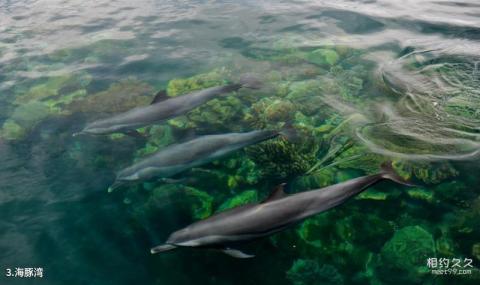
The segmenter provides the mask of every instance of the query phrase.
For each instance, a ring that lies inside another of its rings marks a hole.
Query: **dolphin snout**
[[[108,189],[108,193],[111,193],[118,188],[124,184],[126,183],[121,181],[116,180]]]

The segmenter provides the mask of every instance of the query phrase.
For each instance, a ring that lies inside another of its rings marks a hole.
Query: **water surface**
[[[388,246],[398,238],[402,245],[439,258],[471,258],[477,268],[480,261],[480,211],[478,165],[480,154],[480,4],[473,0],[335,1],[68,1],[49,0],[13,1],[0,0],[0,227],[0,269],[20,267],[44,267],[44,279],[1,278],[3,284],[320,284],[399,284],[479,284],[479,275],[445,277],[425,273],[427,262],[409,260],[409,250],[390,250]],[[149,247],[163,242],[171,232],[209,214],[230,198],[249,191],[262,200],[275,183],[290,181],[293,192],[317,188],[376,171],[380,160],[394,160],[423,187],[412,190],[389,183],[381,184],[367,194],[296,228],[247,246],[245,250],[258,256],[252,260],[236,260],[215,251],[181,250],[163,255],[150,256]],[[191,128],[197,135],[273,127],[288,121],[308,133],[306,146],[278,146],[281,158],[260,160],[267,151],[261,148],[242,151],[183,176],[196,178],[189,185],[163,185],[158,182],[141,183],[112,194],[106,192],[117,171],[150,152],[154,140],[157,148],[184,139]],[[148,103],[156,91],[172,85],[171,80],[200,76],[197,85],[234,81],[247,71],[259,75],[266,84],[262,91],[242,91],[186,117],[145,131],[151,135],[150,142],[128,137],[71,137],[88,122]],[[433,244],[417,248],[409,243],[423,233]],[[295,273],[293,264],[302,259],[317,265]],[[300,159],[298,168],[283,165]],[[407,239],[396,232],[413,234]]]

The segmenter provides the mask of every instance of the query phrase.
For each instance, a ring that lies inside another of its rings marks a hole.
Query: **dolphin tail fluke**
[[[400,184],[408,186],[417,186],[398,174],[393,167],[391,161],[387,162],[383,163],[381,167],[382,172],[382,176],[384,179],[388,179]]]
[[[241,251],[236,249],[226,248],[222,250],[222,252],[235,258],[245,259],[246,258],[252,258],[256,256],[254,255],[247,254]]]
[[[294,143],[299,142],[300,138],[300,137],[297,131],[290,122],[287,122],[280,132],[279,133],[280,135],[288,141]]]
[[[154,254],[167,251],[172,250],[176,248],[177,248],[177,246],[169,244],[165,244],[157,246],[156,246],[150,249],[150,253],[153,254]]]
[[[255,74],[248,73],[241,76],[239,84],[240,83],[242,87],[246,88],[255,89],[259,89],[262,87],[263,83],[259,80]]]

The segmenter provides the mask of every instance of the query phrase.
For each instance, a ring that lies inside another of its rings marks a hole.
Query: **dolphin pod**
[[[261,83],[249,75],[244,75],[239,83],[213,87],[174,97],[168,97],[165,91],[161,91],[156,95],[154,100],[151,105],[137,108],[116,115],[112,117],[95,121],[89,124],[81,131],[73,135],[85,134],[100,135],[109,134],[117,132],[126,132],[152,124],[161,122],[184,114],[214,98],[236,91],[242,88],[256,89],[260,87]]]
[[[274,234],[300,222],[307,218],[342,204],[347,200],[383,180],[391,180],[400,184],[411,185],[394,171],[390,164],[383,164],[381,173],[361,177],[320,189],[289,195],[284,192],[284,184],[277,187],[264,202],[248,204],[232,208],[216,214],[210,217],[192,224],[171,234],[165,244],[151,248],[152,254],[171,250],[180,247],[218,249],[229,255],[238,258],[249,258],[255,256],[244,253],[234,247],[241,244]]]
[[[172,233],[164,244],[151,248],[151,254],[172,250],[180,247],[218,249],[236,258],[249,258],[254,256],[242,252],[234,247],[248,242],[277,233],[310,217],[342,204],[347,200],[383,180],[389,180],[406,185],[412,185],[396,173],[390,164],[383,164],[381,173],[361,177],[323,188],[290,195],[284,192],[284,184],[279,185],[264,201],[235,207],[213,215]],[[292,141],[296,135],[292,128],[288,127],[281,131],[269,130],[259,130],[242,133],[232,133],[202,136],[183,143],[171,145],[119,172],[114,183],[108,190],[110,192],[123,184],[155,178],[167,179],[188,169],[208,163],[241,148],[283,135]],[[244,76],[239,83],[209,88],[169,99],[165,92],[159,92],[150,106],[136,108],[109,118],[89,123],[79,134],[108,134],[116,132],[130,132],[134,129],[173,118],[182,115],[216,97],[244,88],[258,89],[261,84],[251,76]]]
[[[241,133],[232,133],[213,135],[207,135],[196,138],[186,142],[169,146],[146,158],[131,166],[124,169],[119,172],[113,185],[109,188],[109,192],[126,183],[146,180],[154,178],[168,178],[190,168],[205,164],[244,147],[251,145],[283,135],[292,140],[294,133],[288,127],[281,131],[269,130],[259,130]]]

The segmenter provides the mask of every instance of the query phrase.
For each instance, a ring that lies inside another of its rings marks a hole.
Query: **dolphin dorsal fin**
[[[160,90],[155,96],[151,103],[151,105],[164,101],[170,98],[168,95],[166,90]]]
[[[286,183],[282,183],[275,187],[274,189],[267,198],[263,201],[261,202],[263,203],[275,200],[280,199],[286,196],[288,196],[287,195],[284,190]]]

